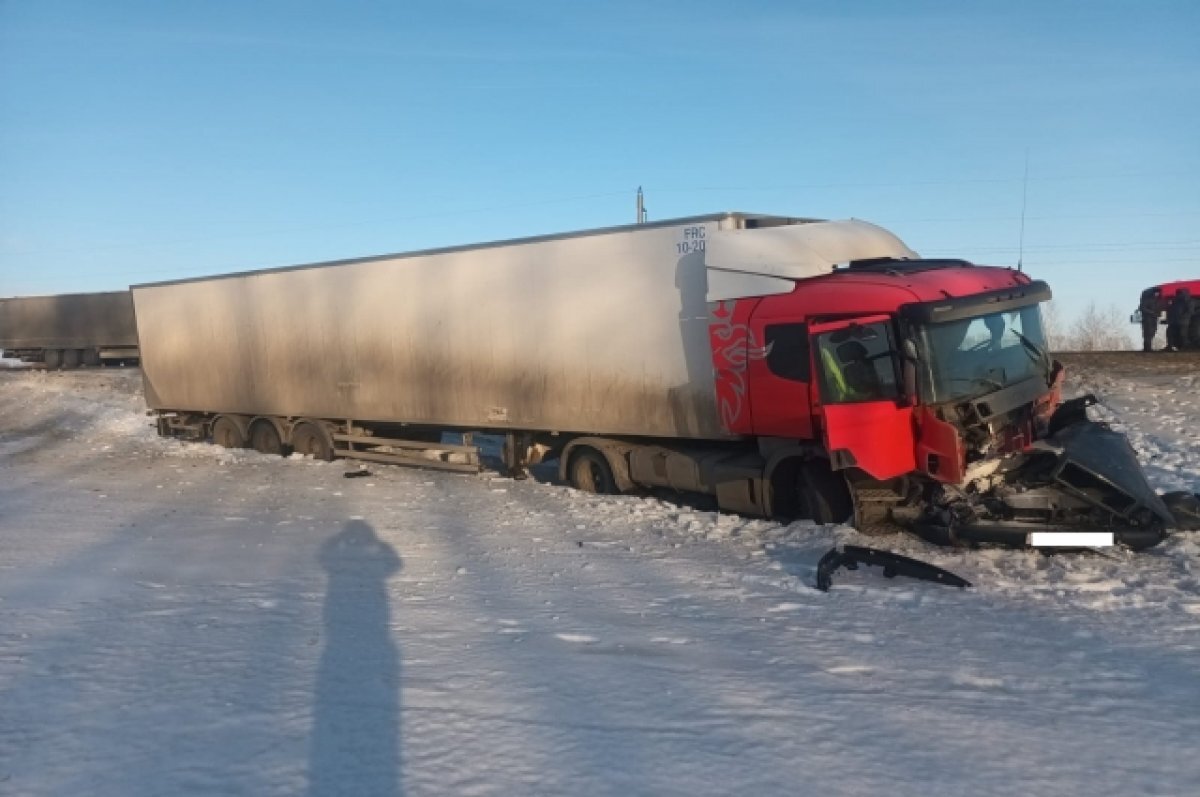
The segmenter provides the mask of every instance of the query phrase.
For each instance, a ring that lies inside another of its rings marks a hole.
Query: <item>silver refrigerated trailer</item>
[[[138,354],[137,337],[131,293],[126,291],[11,298],[0,299],[0,348],[6,355],[32,362],[44,362],[48,368],[74,368],[82,365],[95,366],[105,362],[136,361]]]
[[[766,513],[757,448],[729,428],[714,379],[713,302],[792,291],[796,280],[853,260],[915,256],[893,234],[860,221],[832,222],[735,212],[508,241],[133,286],[147,405],[158,413],[160,433],[266,451],[478,470],[474,447],[440,444],[443,431],[486,431],[507,434],[506,463],[516,470],[544,456],[560,456],[564,477],[584,489],[625,490],[644,484],[715,493],[724,507]]]

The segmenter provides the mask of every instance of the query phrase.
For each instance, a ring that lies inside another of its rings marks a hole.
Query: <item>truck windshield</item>
[[[1031,377],[1048,375],[1051,366],[1046,350],[1046,343],[1038,307],[1034,305],[1025,308],[924,326],[920,331],[923,360],[921,393],[929,404],[977,396],[998,390]]]

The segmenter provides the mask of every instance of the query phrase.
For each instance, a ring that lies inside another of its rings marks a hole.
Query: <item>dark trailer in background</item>
[[[0,348],[6,356],[19,358],[27,362],[44,362],[48,368],[75,368],[81,365],[96,366],[104,363],[136,361],[139,355],[136,327],[131,292],[125,291],[0,299]]]

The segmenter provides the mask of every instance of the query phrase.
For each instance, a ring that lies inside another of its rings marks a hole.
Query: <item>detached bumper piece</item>
[[[1050,420],[1050,435],[1033,445],[1024,462],[1008,476],[1006,484],[986,494],[950,501],[925,513],[912,528],[920,536],[937,544],[989,543],[1022,547],[1031,545],[1033,533],[1081,531],[1078,545],[1065,544],[1060,547],[1091,547],[1094,532],[1110,532],[1116,542],[1137,550],[1152,547],[1165,539],[1168,528],[1178,525],[1176,517],[1147,481],[1132,447],[1124,436],[1086,417],[1086,408],[1097,401],[1090,395],[1065,402]]]
[[[818,563],[816,585],[819,590],[827,592],[832,584],[832,576],[838,569],[857,570],[860,564],[882,567],[884,577],[893,578],[898,575],[963,588],[973,586],[967,580],[934,565],[891,552],[859,546],[846,545],[840,550],[834,548],[824,555]]]

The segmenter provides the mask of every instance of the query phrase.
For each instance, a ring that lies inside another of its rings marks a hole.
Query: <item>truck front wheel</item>
[[[809,461],[798,469],[796,488],[800,516],[821,524],[840,523],[849,520],[853,512],[853,506],[848,486],[844,477],[834,472],[821,461]]]
[[[581,448],[573,454],[569,471],[570,482],[573,487],[581,491],[598,494],[614,494],[618,492],[612,470],[604,455],[592,448]]]

